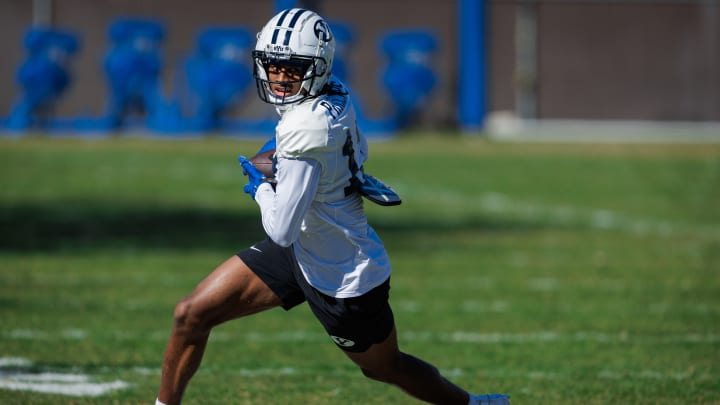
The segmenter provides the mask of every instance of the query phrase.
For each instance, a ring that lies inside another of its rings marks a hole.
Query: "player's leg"
[[[508,396],[500,394],[477,396],[470,394],[441,375],[435,366],[399,350],[393,313],[388,301],[390,285],[390,279],[359,297],[343,299],[329,297],[303,283],[301,278],[300,282],[310,307],[338,347],[342,349],[350,359],[360,367],[364,375],[372,379],[397,386],[410,395],[420,400],[436,404],[485,405],[509,405]]]
[[[410,355],[399,351],[392,310],[389,305],[390,279],[361,296],[349,298],[335,298],[327,296],[308,285],[305,280],[299,277],[298,281],[304,291],[310,308],[339,348],[343,350],[350,359],[358,365],[367,377],[397,386],[415,398],[434,403],[468,405],[469,394],[442,377],[435,367]]]
[[[223,263],[201,282],[191,294],[180,301],[175,308],[173,328],[166,349],[163,362],[161,384],[158,396],[159,401],[169,405],[178,404],[189,381],[200,365],[210,332],[213,327],[226,321],[258,312],[281,305],[282,301],[239,257],[233,256]]]
[[[381,343],[373,345],[365,352],[357,353],[345,351],[346,355],[356,364],[360,367],[364,375],[372,379],[397,386],[410,395],[420,400],[436,404],[450,404],[467,405],[469,401],[469,394],[442,376],[436,368],[430,364],[409,354],[401,352],[398,347],[396,331],[393,327],[389,336]]]

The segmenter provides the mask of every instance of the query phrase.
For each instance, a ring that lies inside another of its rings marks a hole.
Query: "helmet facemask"
[[[254,73],[258,94],[261,100],[265,102],[277,105],[283,105],[292,104],[317,95],[312,93],[314,83],[318,80],[322,80],[326,72],[325,66],[327,66],[323,58],[293,55],[289,57],[285,55],[272,53],[261,51],[252,51],[254,62]],[[296,80],[286,81],[270,81],[268,69],[272,66],[300,71],[300,78]],[[272,91],[272,85],[278,85],[289,86],[297,83],[301,83],[299,90],[295,94],[279,96]]]

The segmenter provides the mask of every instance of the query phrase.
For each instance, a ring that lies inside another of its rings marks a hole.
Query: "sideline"
[[[554,142],[587,143],[720,143],[720,122],[662,121],[628,120],[583,120],[561,119],[521,119],[509,112],[496,112],[489,115],[486,124],[486,133],[489,138],[496,141],[523,142]]]

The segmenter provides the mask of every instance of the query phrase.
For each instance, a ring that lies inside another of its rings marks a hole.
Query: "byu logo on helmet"
[[[332,40],[332,35],[329,27],[325,20],[319,20],[315,22],[314,31],[315,34],[318,39],[324,42],[328,42]]]

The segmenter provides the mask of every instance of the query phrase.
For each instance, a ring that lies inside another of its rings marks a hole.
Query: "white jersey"
[[[360,194],[352,190],[351,178],[363,175],[359,170],[367,158],[367,142],[357,129],[355,113],[346,89],[340,82],[333,80],[327,84],[333,89],[330,93],[306,100],[281,112],[282,117],[276,128],[277,185],[275,190],[267,183],[259,187],[255,197],[261,209],[263,226],[270,239],[283,246],[292,246],[299,265],[308,283],[326,295],[341,298],[360,296],[379,285],[390,276],[391,268],[385,248],[376,233],[368,224]]]

